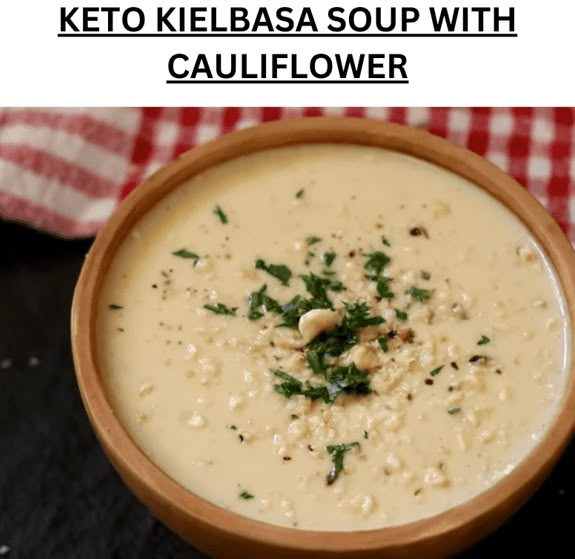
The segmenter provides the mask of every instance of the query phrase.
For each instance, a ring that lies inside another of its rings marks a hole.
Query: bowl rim
[[[538,201],[511,177],[479,155],[420,129],[363,118],[337,117],[308,117],[271,122],[231,133],[191,149],[163,167],[147,179],[127,197],[98,234],[85,260],[74,294],[71,316],[72,349],[78,386],[91,423],[107,455],[125,479],[137,480],[156,501],[174,509],[176,514],[192,523],[206,524],[227,535],[296,551],[346,552],[391,549],[460,532],[473,525],[479,527],[497,509],[501,509],[502,521],[522,503],[540,484],[575,432],[575,366],[573,336],[575,320],[575,253],[560,227]],[[571,360],[564,385],[564,394],[551,425],[525,458],[506,476],[478,495],[442,513],[406,524],[363,531],[318,531],[272,525],[228,511],[196,495],[171,478],[150,460],[131,438],[114,413],[98,369],[96,351],[96,322],[98,295],[111,259],[133,225],[158,201],[184,181],[206,169],[242,155],[283,146],[308,143],[368,145],[405,153],[440,166],[470,180],[502,203],[524,223],[543,249],[555,269],[564,297],[570,320]],[[504,512],[507,503],[513,503],[511,510]],[[476,537],[469,534],[470,542]]]

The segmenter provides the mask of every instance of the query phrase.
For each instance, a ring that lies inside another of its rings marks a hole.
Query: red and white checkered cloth
[[[468,148],[489,159],[526,186],[551,212],[568,235],[571,242],[575,242],[575,109],[569,108],[214,108],[113,108],[75,109],[0,109],[0,216],[6,219],[20,221],[63,237],[81,237],[94,235],[124,197],[148,175],[187,149],[225,133],[266,121],[302,116],[341,115],[366,117],[419,126]]]

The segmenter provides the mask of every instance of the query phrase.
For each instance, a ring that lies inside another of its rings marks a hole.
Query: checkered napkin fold
[[[125,196],[152,172],[187,149],[225,133],[266,121],[305,116],[340,115],[380,119],[422,127],[433,133],[465,146],[490,160],[526,186],[551,212],[574,243],[575,235],[575,108],[282,108],[260,108],[0,108],[0,217],[24,223],[61,237],[88,237],[95,234]]]

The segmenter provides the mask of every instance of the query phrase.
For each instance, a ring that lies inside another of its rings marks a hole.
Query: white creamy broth
[[[113,407],[133,439],[154,462],[180,484],[217,505],[269,523],[318,530],[362,530],[404,523],[441,512],[483,491],[507,473],[529,452],[553,417],[561,394],[568,351],[568,324],[558,283],[542,252],[518,219],[484,192],[452,173],[413,158],[374,148],[340,145],[315,145],[270,150],[227,162],[183,184],[151,210],[136,226],[117,252],[102,289],[98,323],[99,359]]]

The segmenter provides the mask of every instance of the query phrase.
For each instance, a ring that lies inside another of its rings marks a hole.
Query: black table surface
[[[74,377],[69,338],[69,314],[73,290],[89,241],[69,241],[53,238],[18,225],[0,222],[0,558],[196,558],[205,557],[164,527],[130,494],[103,454],[93,434],[83,408]],[[466,558],[521,556],[537,549],[544,539],[555,557],[575,557],[573,540],[575,496],[575,446],[573,442],[547,481],[526,506],[494,534],[460,556]]]

